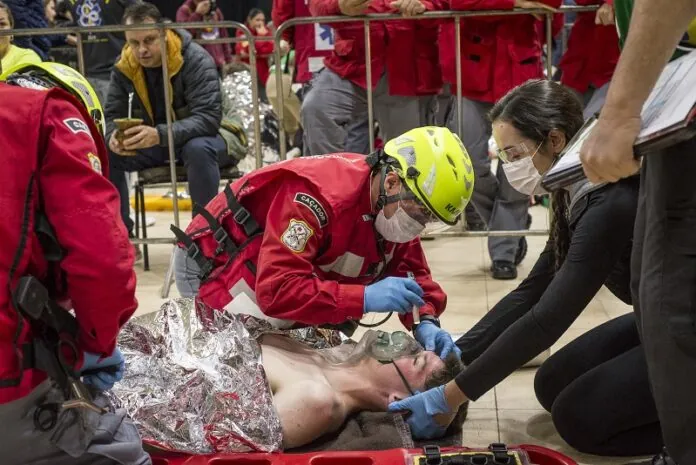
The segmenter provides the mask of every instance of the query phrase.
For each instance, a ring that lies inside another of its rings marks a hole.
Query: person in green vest
[[[696,37],[696,0],[645,0],[625,1],[615,0],[616,20],[622,44],[622,53],[597,125],[582,147],[581,156],[584,170],[591,182],[614,182],[631,176],[641,170],[641,182],[632,256],[632,286],[633,302],[650,377],[650,381],[666,448],[652,460],[652,464],[669,465],[696,464],[696,405],[693,395],[696,376],[696,252],[696,190],[693,186],[696,175],[696,136],[651,154],[640,161],[635,159],[633,145],[641,129],[641,110],[667,62],[693,47]]]

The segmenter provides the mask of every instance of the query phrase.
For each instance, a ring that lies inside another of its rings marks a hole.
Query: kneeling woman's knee
[[[602,428],[593,415],[593,410],[586,405],[576,394],[572,389],[569,391],[565,391],[559,395],[553,405],[551,412],[553,423],[561,438],[571,446],[582,453],[595,454],[600,453],[602,439],[598,438],[598,431]]]
[[[537,371],[534,380],[534,388],[537,399],[544,409],[551,412],[555,399],[558,395],[557,388],[557,377],[554,363],[549,363],[550,359],[543,363]]]

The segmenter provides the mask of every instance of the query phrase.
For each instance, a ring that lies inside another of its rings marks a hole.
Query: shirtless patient
[[[389,402],[411,396],[414,391],[424,391],[453,379],[464,368],[456,356],[442,360],[433,352],[426,351],[412,338],[404,333],[388,333],[368,331],[357,344],[345,344],[333,349],[319,350],[311,349],[287,337],[269,334],[260,338],[263,357],[263,364],[273,395],[273,403],[282,424],[284,449],[293,448],[307,444],[327,433],[338,430],[349,416],[360,411],[386,412]]]

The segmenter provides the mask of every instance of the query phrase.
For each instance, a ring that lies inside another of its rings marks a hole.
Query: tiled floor
[[[470,446],[483,446],[500,441],[510,444],[531,443],[548,446],[575,458],[581,465],[627,464],[627,459],[609,459],[577,453],[561,440],[553,426],[549,414],[543,410],[535,398],[533,390],[534,369],[525,369],[515,373],[472,405],[465,426],[464,443]],[[434,276],[448,293],[448,307],[442,319],[443,327],[456,334],[466,331],[501,298],[516,286],[519,281],[494,281],[487,272],[490,265],[485,238],[439,238],[424,243],[426,254]],[[160,294],[171,251],[171,246],[150,246],[150,254],[152,271],[144,272],[141,265],[137,266],[139,280],[138,284],[139,314],[156,310],[163,301]],[[556,350],[588,329],[631,310],[603,288],[582,315],[551,350]],[[520,278],[526,276],[545,243],[545,237],[530,237],[528,257],[519,268]],[[148,213],[157,219],[157,224],[148,230],[149,237],[170,237],[169,225],[172,221],[171,213]],[[547,228],[546,208],[535,207],[531,210],[534,218],[532,229]],[[394,318],[385,324],[384,328],[397,329],[401,324]],[[182,224],[188,221],[189,213],[182,213]],[[172,285],[170,296],[176,296],[176,287]]]

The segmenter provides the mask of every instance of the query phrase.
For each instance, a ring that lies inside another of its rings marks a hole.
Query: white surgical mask
[[[388,241],[396,243],[406,243],[416,238],[424,230],[425,226],[408,215],[404,209],[399,205],[398,209],[390,218],[386,218],[383,209],[379,212],[375,220],[375,227],[381,236]]]
[[[532,162],[532,157],[526,157],[519,160],[503,164],[503,169],[510,185],[517,191],[527,195],[533,195],[541,183],[541,176]]]
[[[512,187],[519,192],[528,195],[532,195],[546,193],[541,184],[542,176],[537,170],[533,163],[532,157],[526,157],[513,162],[503,164],[504,173]]]

